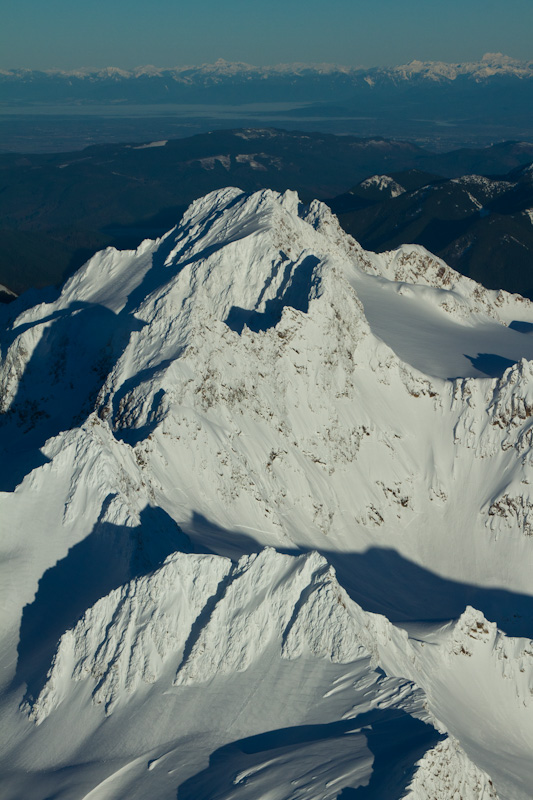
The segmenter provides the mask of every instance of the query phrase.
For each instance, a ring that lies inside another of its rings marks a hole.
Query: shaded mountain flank
[[[370,175],[401,173],[404,184],[413,169],[435,181],[436,174],[455,179],[469,172],[499,175],[533,161],[533,144],[510,142],[479,149],[464,149],[437,155],[407,142],[261,128],[219,131],[182,139],[134,144],[93,146],[77,152],[41,155],[0,154],[0,283],[18,295],[29,288],[58,284],[97,251],[110,245],[120,249],[135,248],[143,239],[158,237],[179,219],[190,202],[206,193],[231,184],[248,192],[268,187],[280,192],[289,188],[297,190],[304,203],[315,197],[330,198],[339,196]],[[363,192],[363,207],[369,206],[372,198],[375,209],[363,217],[372,226],[380,194]],[[501,197],[497,219],[510,222]],[[523,287],[503,282],[501,286],[517,292]],[[343,223],[351,233],[352,218],[343,217]],[[501,248],[515,249],[512,239]],[[490,266],[487,281],[494,285]],[[343,208],[330,205],[348,213],[351,207]],[[433,237],[426,237],[427,242],[433,247]],[[513,227],[508,236],[517,238]],[[439,234],[447,241],[448,231]],[[523,201],[513,195],[513,203]],[[486,278],[476,273],[478,281]]]

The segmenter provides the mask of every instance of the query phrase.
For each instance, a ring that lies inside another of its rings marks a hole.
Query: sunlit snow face
[[[132,252],[105,251],[89,261],[50,303],[20,309],[5,336],[0,378],[5,413],[3,417],[5,550],[0,585],[10,587],[5,612],[6,718],[17,719],[1,746],[10,764],[6,783],[20,794],[63,791],[64,770],[58,770],[57,751],[74,787],[146,797],[154,791],[193,797],[256,797],[274,790],[289,799],[297,787],[322,800],[365,785],[389,791],[397,773],[414,777],[401,791],[419,791],[436,768],[435,792],[479,792],[522,798],[531,782],[531,645],[529,637],[530,425],[533,406],[529,332],[533,317],[529,301],[482,289],[415,245],[379,255],[367,253],[341,231],[334,217],[319,202],[305,208],[296,195],[224,189],[194,203],[178,228]],[[488,376],[484,356],[513,362],[498,378]],[[34,772],[27,773],[28,754],[35,754]]]

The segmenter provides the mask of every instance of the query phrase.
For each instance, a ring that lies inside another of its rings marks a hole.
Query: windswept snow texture
[[[135,250],[99,252],[57,292],[27,295],[2,308],[0,383],[1,621],[1,795],[8,800],[147,800],[353,800],[527,800],[533,785],[533,597],[530,584],[533,555],[533,307],[527,299],[481,288],[417,245],[375,256],[343,233],[331,212],[317,201],[304,207],[295,194],[227,188],[193,203],[177,228]]]

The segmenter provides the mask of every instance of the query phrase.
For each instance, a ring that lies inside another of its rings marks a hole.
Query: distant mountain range
[[[263,67],[220,60],[212,64],[161,69],[151,66],[128,70],[112,67],[96,70],[38,70],[17,69],[0,71],[0,102],[7,104],[136,104],[204,103],[233,104],[276,102],[319,103],[323,114],[328,108],[330,113],[397,113],[398,108],[383,109],[382,100],[394,98],[405,111],[421,118],[437,112],[441,118],[471,116],[479,112],[479,103],[488,112],[487,101],[528,114],[527,100],[533,88],[533,61],[518,61],[498,53],[489,53],[478,62],[458,64],[416,61],[397,67],[349,67],[332,64],[285,64]],[[518,99],[526,106],[516,105]]]
[[[497,219],[500,235],[512,237],[501,247],[514,252],[516,238],[530,247],[523,231],[531,222],[522,214],[533,202],[514,192],[504,192],[488,206],[477,190],[445,180],[474,174],[501,176],[533,161],[533,143],[509,142],[479,149],[463,149],[438,155],[409,143],[264,128],[223,131],[176,140],[150,142],[140,145],[110,145],[90,147],[78,152],[41,155],[0,154],[0,283],[15,292],[58,283],[102,247],[136,248],[143,239],[159,237],[180,218],[186,206],[201,195],[231,185],[250,192],[263,188],[297,190],[305,203],[315,198],[338,198],[330,203],[341,216],[343,226],[366,244],[381,250],[390,245],[392,220],[401,227],[398,242],[419,242],[439,253],[473,224],[491,227]],[[497,250],[489,251],[474,275],[479,281],[527,294],[531,291],[529,249],[508,274],[497,265],[503,263]],[[441,198],[443,209],[453,203],[457,193],[465,204],[459,223],[438,222],[438,214],[431,210],[430,198]],[[398,191],[407,190],[393,201],[372,182],[346,194],[352,186],[372,176],[397,175]],[[483,219],[477,205],[466,198],[469,190],[481,207],[495,212]],[[526,177],[506,177],[502,180],[528,187]],[[416,193],[421,185],[439,181],[426,195]],[[425,208],[412,225],[408,220],[418,206]],[[452,264],[462,270],[462,260],[450,254]],[[431,237],[429,221],[434,218],[437,231]],[[383,223],[373,223],[380,213],[385,217]],[[359,207],[357,220],[349,212]],[[387,204],[396,203],[394,212]],[[520,236],[514,229],[520,224]]]
[[[149,66],[127,71],[113,67],[98,70],[40,71],[22,69],[0,71],[0,152],[39,152],[78,149],[91,144],[173,138],[225,128],[276,126],[285,128],[369,137],[402,138],[440,151],[533,137],[533,61],[518,61],[502,54],[487,54],[478,62],[454,64],[415,61],[396,67],[370,69],[326,64],[291,64],[262,67],[220,60],[212,64],[165,69]]]
[[[213,64],[177,67],[169,69],[145,66],[130,70],[108,67],[104,69],[54,70],[39,71],[26,69],[0,70],[0,86],[2,102],[133,102],[152,103],[189,102],[234,102],[238,103],[271,100],[333,101],[353,99],[353,93],[364,91],[368,97],[384,88],[427,85],[448,87],[452,85],[463,86],[469,82],[485,85],[513,81],[527,83],[533,79],[533,61],[519,61],[501,54],[486,54],[481,61],[455,64],[413,61],[405,65],[383,68],[350,67],[332,64],[285,64],[261,67],[242,63],[233,63],[220,59]]]

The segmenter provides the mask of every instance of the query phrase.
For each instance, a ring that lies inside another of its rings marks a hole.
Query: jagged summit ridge
[[[92,258],[61,288],[34,307],[24,296],[3,310],[2,359],[2,511],[9,530],[0,583],[6,610],[5,681],[14,686],[8,704],[21,739],[2,746],[17,769],[24,770],[26,747],[42,748],[50,764],[60,750],[67,761],[81,751],[100,764],[99,735],[127,771],[113,777],[122,792],[149,792],[151,769],[141,765],[149,747],[153,763],[164,756],[185,782],[181,752],[190,753],[198,772],[190,797],[230,796],[236,785],[251,798],[274,784],[292,798],[295,789],[277,759],[261,762],[254,739],[210,764],[233,763],[231,775],[199,776],[216,748],[278,729],[303,727],[291,762],[305,788],[300,756],[322,766],[313,797],[335,799],[343,785],[363,785],[371,768],[364,730],[388,723],[401,741],[409,729],[424,749],[411,751],[409,769],[421,760],[420,773],[453,762],[461,779],[436,783],[436,792],[463,785],[491,794],[484,772],[509,795],[527,799],[531,736],[530,545],[532,304],[519,297],[482,289],[418,246],[380,255],[363,251],[321,203],[304,206],[295,194],[227,188],[194,202],[176,228],[133,251],[106,250]],[[479,738],[462,711],[468,705],[490,737]],[[510,778],[504,749],[512,738],[516,764]],[[82,708],[86,726],[63,741]],[[459,744],[437,747],[444,729]],[[44,630],[39,623],[43,609],[55,608]],[[330,734],[337,736],[335,760],[331,758]],[[139,732],[130,730],[130,719],[141,719]]]
[[[162,676],[169,658],[173,659],[176,686],[204,683],[227,673],[244,671],[278,639],[281,655],[289,659],[298,657],[304,651],[341,663],[346,663],[368,653],[353,630],[354,624],[346,614],[347,596],[334,580],[334,573],[318,553],[292,558],[267,549],[260,554],[242,557],[234,567],[228,558],[175,554],[154,574],[140,579],[104,598],[84,615],[74,630],[66,632],[62,639],[46,684],[40,695],[29,705],[31,717],[39,723],[60,703],[70,680],[79,681],[90,679],[94,680],[93,703],[103,703],[107,714],[136,689],[140,680],[152,684]]]
[[[142,470],[150,497],[167,496],[165,461],[187,485],[196,450],[211,454],[205,464],[216,497],[207,497],[199,484],[192,487],[188,506],[228,524],[260,503],[253,528],[264,529],[264,518],[274,523],[274,545],[280,532],[292,530],[296,507],[300,534],[354,526],[352,513],[335,523],[336,509],[351,506],[339,500],[354,479],[361,491],[354,514],[356,526],[392,526],[398,518],[419,514],[425,503],[413,487],[420,456],[416,446],[403,451],[401,476],[392,461],[407,428],[439,417],[451,402],[453,442],[483,453],[502,454],[501,440],[527,441],[528,405],[511,433],[495,424],[506,391],[513,393],[506,404],[519,404],[525,381],[515,382],[510,371],[497,386],[477,380],[532,352],[530,337],[507,327],[512,320],[533,318],[529,302],[505,293],[486,291],[416,245],[378,256],[367,253],[341,231],[334,216],[318,202],[304,208],[294,193],[259,192],[251,197],[236,189],[225,189],[193,203],[180,225],[160,240],[144,242],[136,252],[103,251],[69,280],[56,300],[22,311],[12,323],[0,376],[6,420],[17,421],[20,430],[42,431],[49,456],[57,460],[62,441],[52,445],[53,435],[67,428],[66,401],[70,403],[73,433],[95,414],[112,433],[110,444],[119,439],[136,448],[120,450]],[[429,496],[451,496],[445,469],[428,475]],[[259,452],[251,453],[244,442],[258,424],[265,432]],[[288,508],[285,485],[289,475],[300,475],[299,487]],[[362,476],[379,461],[378,482],[372,485]],[[375,416],[375,398],[391,397],[381,408],[379,423]],[[184,522],[189,512],[173,508],[170,515]],[[441,380],[462,373],[466,384]],[[98,336],[84,336],[89,319]],[[399,404],[405,417],[401,425],[394,410]],[[482,347],[493,352],[485,365]],[[43,391],[48,373],[55,377]],[[63,409],[56,421],[59,396]],[[78,370],[81,351],[85,368]]]
[[[173,554],[158,571],[117,590],[90,609],[74,628],[63,635],[41,695],[24,705],[33,720],[39,725],[69,699],[76,684],[89,683],[93,704],[101,705],[110,716],[152,684],[165,686],[171,679],[180,692],[252,670],[260,673],[275,659],[319,661],[382,668],[389,677],[411,683],[407,695],[413,701],[421,686],[432,723],[453,735],[422,759],[411,788],[416,798],[428,781],[435,783],[434,791],[444,793],[460,785],[474,797],[497,797],[485,772],[498,753],[480,753],[468,737],[464,716],[452,708],[446,676],[440,677],[434,665],[439,661],[454,681],[462,674],[464,694],[468,693],[472,713],[482,713],[488,685],[499,699],[493,701],[494,709],[486,713],[487,721],[499,715],[500,706],[511,703],[513,724],[526,725],[530,714],[533,679],[533,641],[507,638],[477,610],[469,607],[459,619],[437,631],[411,637],[381,616],[364,612],[338,584],[334,570],[316,552],[294,558],[267,548],[260,553],[242,557],[236,565],[220,557]],[[455,738],[459,736],[484,769],[474,767]],[[476,688],[476,675],[485,677]]]

